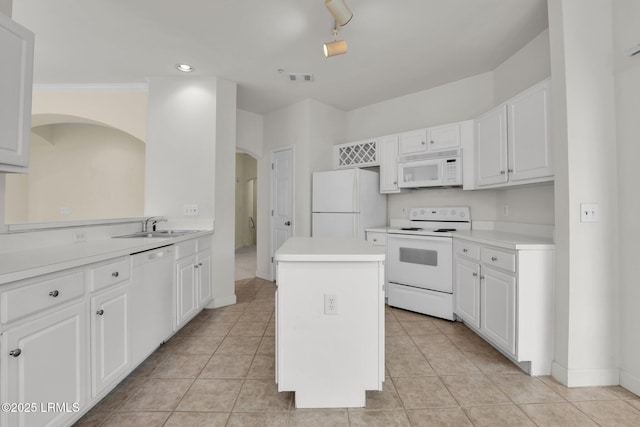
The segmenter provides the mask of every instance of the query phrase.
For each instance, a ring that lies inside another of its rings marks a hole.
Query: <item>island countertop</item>
[[[354,238],[329,238],[307,237],[292,237],[285,242],[277,251],[275,255],[275,261],[296,262],[316,261],[319,262],[339,262],[368,261],[373,262],[384,261],[385,257],[384,248],[377,247],[372,245],[368,242]]]

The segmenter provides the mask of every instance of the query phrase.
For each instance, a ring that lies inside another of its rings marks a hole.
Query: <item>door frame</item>
[[[270,280],[275,281],[275,262],[271,260],[275,257],[274,243],[275,239],[274,234],[274,216],[272,213],[275,208],[275,190],[274,192],[275,180],[274,157],[276,153],[289,150],[291,151],[292,161],[292,174],[293,176],[291,188],[292,212],[292,218],[295,218],[295,205],[296,181],[295,152],[295,145],[287,145],[274,148],[270,150],[270,156],[269,160],[270,166],[269,176],[270,202],[269,206],[270,230],[269,255],[269,270]],[[296,221],[294,219],[291,229],[291,235],[295,236]]]

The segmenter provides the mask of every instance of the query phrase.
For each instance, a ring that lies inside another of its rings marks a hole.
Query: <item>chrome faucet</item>
[[[154,216],[145,219],[142,224],[142,231],[144,232],[151,231],[155,231],[156,229],[156,223],[164,221],[164,222],[168,221],[167,217],[161,216]],[[151,224],[152,229],[150,230],[148,229],[149,225],[150,222]]]

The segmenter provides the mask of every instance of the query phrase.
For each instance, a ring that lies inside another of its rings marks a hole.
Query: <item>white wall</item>
[[[637,164],[640,157],[640,121],[637,116],[640,111],[640,56],[628,57],[624,54],[628,49],[640,43],[640,27],[637,20],[640,15],[640,3],[636,0],[616,0],[613,4],[614,42],[614,53],[616,84],[618,202],[618,217],[620,233],[619,245],[620,265],[620,299],[621,303],[620,332],[621,353],[620,368],[620,384],[640,396],[640,339],[638,339],[638,325],[640,325],[640,311],[637,306],[640,299],[640,288],[637,281],[640,276],[640,266],[637,247],[640,240],[640,222],[637,214],[640,210],[640,195],[637,184],[640,180],[640,169]]]
[[[263,153],[263,116],[258,114],[253,113],[237,109],[237,115],[236,148],[240,151],[249,154],[256,159],[262,157]]]
[[[235,249],[255,244],[252,231],[249,225],[248,216],[254,216],[253,208],[254,206],[252,184],[250,181],[257,178],[257,163],[255,159],[249,155],[244,153],[236,153],[236,160],[235,205]]]
[[[556,335],[555,358],[552,369],[554,377],[570,386],[618,384],[618,362],[617,357],[619,322],[617,254],[617,182],[614,84],[612,64],[612,5],[610,0],[555,0],[549,2],[552,79],[552,118],[557,170],[555,181],[556,251]],[[600,203],[600,223],[580,223],[580,206],[582,202]]]
[[[2,13],[6,15],[11,17],[12,15],[12,0],[0,0],[0,13]]]

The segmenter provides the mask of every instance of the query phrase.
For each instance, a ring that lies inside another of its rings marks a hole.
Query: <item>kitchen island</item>
[[[277,271],[276,314],[276,379],[279,391],[294,391],[296,408],[365,407],[365,390],[381,390],[384,379],[384,251],[364,241],[355,239],[298,237],[289,239],[276,253]]]

